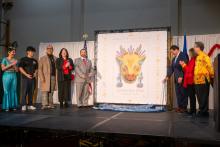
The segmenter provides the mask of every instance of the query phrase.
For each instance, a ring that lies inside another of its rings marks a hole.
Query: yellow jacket
[[[211,80],[209,79],[214,78],[214,70],[210,59],[208,55],[201,51],[198,55],[195,62],[194,77],[194,84],[205,84],[206,81],[204,80],[207,79],[209,83],[210,81]]]

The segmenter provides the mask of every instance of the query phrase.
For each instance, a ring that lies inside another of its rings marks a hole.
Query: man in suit
[[[186,112],[188,100],[186,94],[185,88],[183,86],[183,79],[184,73],[182,68],[180,64],[179,65],[179,61],[184,61],[186,64],[188,61],[188,60],[186,56],[180,51],[178,46],[174,45],[170,48],[171,53],[174,57],[171,65],[168,69],[167,75],[164,81],[164,82],[168,80],[172,75],[174,73],[175,90],[177,99],[178,108],[176,109],[176,113],[177,112],[181,113]]]
[[[42,92],[42,109],[54,108],[53,101],[53,93],[57,88],[57,80],[56,76],[57,76],[56,70],[56,66],[55,62],[57,58],[53,54],[53,47],[52,45],[48,45],[46,49],[46,55],[40,58],[39,63],[39,67],[38,71],[40,82],[40,88]]]
[[[81,49],[80,52],[80,58],[75,59],[75,76],[76,92],[77,106],[79,107],[88,106],[88,101],[90,93],[89,91],[90,85],[92,78],[93,74],[92,69],[92,62],[87,57],[87,51],[85,49]]]

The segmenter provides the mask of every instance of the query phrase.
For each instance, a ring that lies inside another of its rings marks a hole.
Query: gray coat
[[[92,64],[91,60],[87,59],[87,61],[86,66],[83,62],[83,59],[79,58],[78,58],[77,59],[76,58],[74,63],[75,67],[75,80],[73,80],[77,83],[90,82],[91,82],[91,77],[88,76],[92,74],[93,74]]]

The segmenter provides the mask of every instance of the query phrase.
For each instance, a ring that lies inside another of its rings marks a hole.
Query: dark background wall
[[[220,5],[220,0],[181,0],[182,2],[178,4],[178,0],[16,0],[13,9],[6,14],[7,18],[11,20],[11,41],[18,41],[19,46],[18,51],[18,58],[24,55],[26,45],[33,45],[37,47],[40,42],[81,41],[83,32],[87,32],[89,35],[89,40],[94,40],[94,31],[97,30],[128,29],[137,28],[162,27],[170,26],[173,35],[183,34],[181,32],[186,32],[188,34],[207,34],[220,33],[220,15],[219,11]]]

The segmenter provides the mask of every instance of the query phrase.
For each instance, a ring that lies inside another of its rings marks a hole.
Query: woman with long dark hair
[[[188,97],[189,97],[190,103],[190,112],[189,110],[188,114],[193,115],[197,114],[196,113],[196,97],[194,83],[194,71],[195,65],[196,55],[193,48],[192,47],[189,51],[189,53],[190,59],[188,63],[186,63],[183,61],[181,61],[179,62],[183,69],[184,73],[184,78],[183,87],[186,88],[186,92]]]
[[[71,84],[72,74],[72,70],[74,70],[74,66],[73,61],[69,56],[68,52],[66,48],[62,48],[59,54],[59,58],[56,60],[56,64],[58,81],[58,95],[60,104],[60,108],[63,108],[63,106],[68,107],[68,102],[71,98]]]
[[[16,53],[16,52],[15,48],[11,47],[8,50],[8,56],[4,58],[3,59],[1,65],[2,71],[4,71],[3,74],[2,78],[3,84],[4,94],[2,102],[2,109],[6,111],[6,112],[10,110],[10,109],[15,110],[17,109],[18,105],[17,87],[17,77],[16,73],[18,72],[17,61],[14,57]]]

